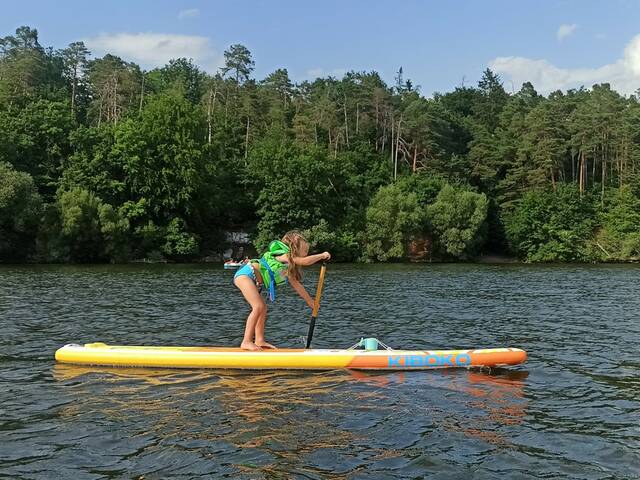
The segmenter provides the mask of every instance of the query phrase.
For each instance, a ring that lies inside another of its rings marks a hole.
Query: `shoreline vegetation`
[[[189,59],[179,58],[151,71],[110,54],[94,59],[81,41],[60,50],[42,47],[36,29],[24,26],[0,39],[0,263],[75,263],[196,262],[234,247],[228,232],[248,232],[252,243],[242,248],[261,251],[271,239],[294,227],[302,230],[315,249],[331,251],[336,261],[351,262],[540,262],[638,262],[640,258],[640,103],[636,95],[622,96],[607,84],[541,95],[527,81],[517,92],[507,93],[499,76],[487,68],[476,86],[462,86],[426,98],[400,67],[393,85],[386,84],[376,72],[348,72],[340,79],[331,76],[294,84],[283,67],[261,79],[253,78],[254,61],[247,47],[232,44],[224,53],[225,63],[216,73],[206,73]]]
[[[436,265],[457,264],[480,265],[565,265],[635,265],[640,264],[640,258],[611,261],[573,262],[529,262],[513,256],[489,255],[478,255],[472,259],[466,260],[434,260],[430,261],[422,260],[417,261],[406,259],[400,261],[368,263],[356,262],[338,262],[342,264],[364,264],[373,265],[377,264],[398,265]],[[169,259],[165,258],[151,259],[147,258],[137,259],[130,259],[125,262],[112,263],[106,262],[95,263],[77,262],[45,262],[30,260],[15,262],[0,261],[0,267],[23,266],[89,266],[93,265],[98,266],[119,265],[123,266],[130,265],[193,265],[206,264],[223,266],[224,260],[221,255],[188,259]]]

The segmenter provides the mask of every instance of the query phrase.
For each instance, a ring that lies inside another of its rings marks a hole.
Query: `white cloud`
[[[623,61],[626,67],[634,73],[638,77],[640,77],[640,35],[638,35],[631,40],[631,41],[625,48]]]
[[[599,33],[595,35],[595,38],[599,40],[603,40],[607,38],[606,34],[602,33]]]
[[[322,68],[318,67],[309,70],[306,72],[307,78],[314,79],[321,77],[325,77],[330,76],[339,78],[343,76],[347,73],[347,69],[343,68],[337,68],[330,70],[326,70]]]
[[[558,67],[543,59],[533,59],[514,56],[496,58],[489,63],[489,67],[496,72],[508,76],[517,86],[529,80],[539,92],[546,93],[559,89],[576,88],[582,86],[590,87],[594,84],[607,82],[615,89],[621,93],[628,94],[634,93],[640,86],[640,35],[636,35],[625,47],[623,57],[612,63],[594,68],[587,68],[571,69]]]
[[[183,10],[179,12],[178,17],[180,19],[193,18],[198,17],[200,13],[199,9],[195,8],[191,9],[189,9]]]
[[[567,37],[568,37],[574,33],[577,28],[577,24],[562,24],[558,29],[556,34],[558,41],[561,41]]]
[[[306,72],[308,77],[311,78],[317,78],[323,75],[324,71],[322,68],[313,68],[315,69],[311,69]]]
[[[157,33],[118,33],[116,34],[102,34],[96,37],[85,39],[84,42],[93,53],[102,54],[110,53],[119,56],[128,61],[134,61],[146,68],[160,67],[165,65],[169,60],[182,57],[189,58],[206,70],[212,72],[223,64],[222,56],[211,45],[208,37]]]

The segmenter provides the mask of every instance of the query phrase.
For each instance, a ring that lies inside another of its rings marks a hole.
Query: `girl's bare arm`
[[[313,308],[313,300],[304,287],[299,281],[294,279],[290,277],[289,279],[289,283],[294,290],[300,295],[310,308]]]
[[[328,260],[332,257],[329,252],[323,252],[323,253],[301,257],[292,257],[291,260],[298,265],[303,266],[308,266],[316,263],[323,260]]]

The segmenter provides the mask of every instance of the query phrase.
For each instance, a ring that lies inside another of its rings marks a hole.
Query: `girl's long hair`
[[[302,249],[303,244],[308,243],[304,236],[298,230],[292,230],[283,235],[282,242],[288,245],[290,249],[289,256],[288,276],[300,281],[302,276],[300,266],[296,264],[293,260],[294,257],[301,257],[300,253]]]

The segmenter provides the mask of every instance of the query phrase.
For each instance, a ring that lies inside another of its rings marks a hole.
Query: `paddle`
[[[326,268],[326,262],[323,262],[320,272],[314,304],[312,312],[312,316],[310,321],[306,343],[305,349],[310,348],[315,326],[315,323],[319,308],[323,285]]]

